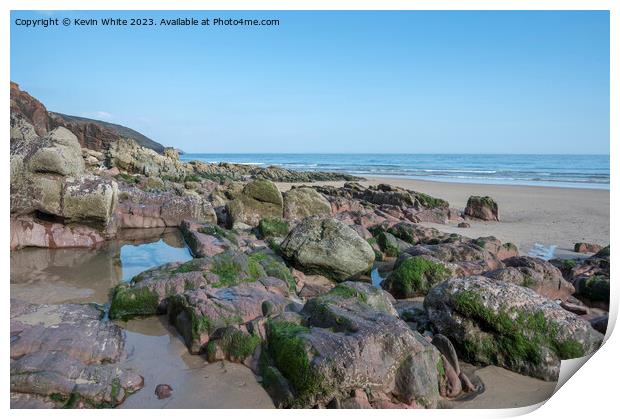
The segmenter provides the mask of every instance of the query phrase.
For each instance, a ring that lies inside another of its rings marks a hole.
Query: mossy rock
[[[600,302],[609,304],[610,298],[610,279],[606,277],[597,275],[587,278],[580,278],[575,281],[577,296],[585,298],[590,301],[595,302]]]
[[[392,257],[397,257],[403,249],[410,246],[390,233],[385,232],[381,232],[376,238],[377,243],[385,256]]]
[[[271,203],[282,207],[283,203],[283,198],[275,183],[268,180],[258,179],[248,183],[243,189],[242,194],[248,197],[261,202]]]
[[[327,293],[316,298],[317,301],[327,301],[333,299],[334,297],[348,299],[353,298],[360,302],[377,311],[392,315],[398,315],[390,300],[389,294],[382,290],[373,286],[370,284],[352,281],[348,281],[338,284]]]
[[[419,204],[425,208],[431,209],[436,208],[446,208],[450,205],[448,202],[442,199],[436,198],[426,194],[419,192],[415,192],[415,196],[416,200]]]
[[[146,287],[135,288],[131,288],[126,284],[120,284],[114,289],[109,314],[110,319],[126,319],[137,316],[144,315],[152,315],[157,314],[160,302],[158,295]]]
[[[592,353],[601,345],[603,336],[592,328],[588,322],[563,309],[555,302],[519,285],[478,276],[452,278],[434,287],[425,298],[424,306],[435,331],[449,337],[459,352],[460,358],[468,362],[483,365],[495,365],[523,374],[550,381],[557,380],[560,370],[560,361],[584,356]]]
[[[261,340],[259,336],[250,334],[242,331],[234,327],[226,327],[219,336],[211,339],[207,344],[206,353],[208,361],[211,362],[215,361],[214,356],[218,349],[222,351],[226,359],[232,362],[242,362],[247,358],[253,355]]]
[[[485,306],[480,295],[471,291],[464,291],[453,296],[453,306],[461,314],[479,322],[495,332],[495,339],[486,339],[478,340],[465,338],[463,345],[468,357],[474,356],[489,363],[499,360],[503,364],[511,366],[521,364],[525,362],[537,364],[543,362],[544,352],[543,348],[550,348],[561,359],[569,359],[584,356],[584,349],[579,342],[570,340],[562,341],[557,339],[557,326],[547,321],[542,311],[532,313],[522,312],[511,313],[505,310],[492,310]]]
[[[312,216],[327,216],[331,215],[331,205],[325,197],[314,189],[309,187],[302,187],[289,190],[283,195],[284,209],[284,218],[293,220],[296,219],[300,220]]]
[[[609,258],[610,256],[610,245],[607,245],[607,246],[603,248],[593,256],[603,258]]]
[[[227,240],[233,244],[238,246],[238,241],[237,236],[234,231],[229,230],[222,228],[217,225],[213,224],[205,224],[199,228],[197,231],[203,234],[210,235],[218,238]]]
[[[420,256],[415,256],[403,260],[394,270],[382,284],[381,286],[397,298],[409,298],[419,296],[425,296],[432,286],[447,279],[451,276],[452,272],[442,264],[425,258]]]
[[[307,342],[300,336],[309,333],[309,329],[301,325],[292,322],[271,320],[267,324],[267,350],[275,366],[291,385],[295,392],[295,399],[290,401],[291,404],[285,407],[303,407],[311,404],[317,395],[327,390],[327,386],[320,374],[312,368],[309,353],[310,348]]]
[[[209,271],[219,276],[219,281],[212,284],[213,287],[222,288],[233,286],[245,282],[254,282],[267,275],[260,262],[262,257],[256,256],[249,256],[243,253],[225,252],[214,256]]]
[[[283,237],[287,235],[290,230],[289,223],[285,220],[281,218],[264,218],[259,221],[258,229],[260,234],[263,238],[276,237]]]
[[[290,268],[288,268],[283,259],[275,254],[272,254],[265,250],[252,253],[248,256],[252,261],[258,263],[264,271],[266,275],[280,279],[287,283],[290,291],[294,292],[296,285],[295,279],[292,274]]]

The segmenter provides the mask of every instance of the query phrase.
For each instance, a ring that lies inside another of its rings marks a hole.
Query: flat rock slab
[[[101,320],[102,312],[93,305],[67,304],[63,305],[40,305],[11,300],[11,363],[10,367],[11,381],[11,407],[113,407],[121,403],[130,394],[140,389],[144,383],[142,377],[130,369],[121,368],[118,363],[124,356],[124,335],[121,328],[109,322]]]

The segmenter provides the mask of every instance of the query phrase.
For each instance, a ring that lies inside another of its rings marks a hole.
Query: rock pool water
[[[107,242],[99,249],[46,249],[30,248],[11,252],[11,297],[34,303],[49,304],[72,303],[89,303],[108,304],[111,288],[122,281],[127,281],[136,274],[152,267],[174,261],[186,261],[193,258],[177,229],[151,229],[147,230],[124,230],[117,240]],[[129,397],[120,407],[127,408],[266,408],[274,407],[272,401],[248,368],[242,365],[223,362],[208,364],[203,357],[189,354],[183,342],[174,329],[169,326],[163,315],[117,323],[126,330],[127,365],[135,368],[145,379],[144,388]],[[169,384],[174,390],[170,398],[158,400],[154,393],[157,384]]]

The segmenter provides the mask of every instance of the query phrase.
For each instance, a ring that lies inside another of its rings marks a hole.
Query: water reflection
[[[94,302],[102,304],[108,302],[110,289],[122,280],[127,280],[143,270],[169,262],[191,260],[191,255],[177,229],[150,229],[148,230],[123,230],[117,239],[106,243],[98,249],[54,249],[28,248],[10,253],[11,287],[11,297],[35,303],[60,303],[75,302],[79,303]]]

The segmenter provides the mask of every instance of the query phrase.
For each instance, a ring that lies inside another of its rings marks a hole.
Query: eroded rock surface
[[[57,305],[35,305],[11,299],[11,401],[18,407],[113,407],[121,403],[130,394],[142,388],[143,378],[135,372],[121,367],[119,363],[124,355],[124,336],[120,327],[100,319],[104,313],[94,306],[73,304]]]
[[[533,290],[509,283],[478,276],[450,279],[434,287],[426,296],[424,304],[435,330],[451,339],[465,360],[485,365],[497,365],[517,372],[546,380],[557,380],[561,360],[585,356],[594,352],[602,344],[602,335],[594,330],[589,323],[562,308],[555,302],[537,294]]]

